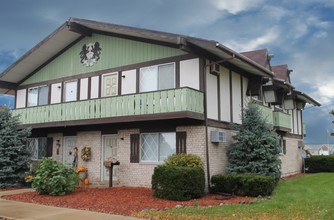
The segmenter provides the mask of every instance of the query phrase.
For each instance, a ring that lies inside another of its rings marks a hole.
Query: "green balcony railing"
[[[253,104],[257,105],[261,113],[266,120],[268,124],[273,125],[273,113],[272,109],[263,105],[256,103]]]
[[[290,129],[291,129],[291,118],[290,114],[289,114],[282,112],[278,111],[274,111],[273,114],[274,122],[274,126]]]
[[[179,89],[175,89],[142,93],[136,94],[118,96],[64,103],[33,107],[13,110],[13,115],[20,115],[21,124],[30,124],[54,122],[62,122],[66,121],[105,118],[153,114],[187,111],[204,114],[204,97],[202,92],[188,88],[181,88]]]

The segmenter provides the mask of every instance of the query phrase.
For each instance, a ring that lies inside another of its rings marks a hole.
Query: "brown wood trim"
[[[230,120],[232,124],[233,122],[233,87],[232,74],[232,70],[229,70],[229,76],[230,92]]]
[[[140,81],[140,70],[138,69],[136,69],[136,93],[139,93]]]
[[[204,58],[200,58],[199,61],[199,90],[203,92],[205,92],[204,89],[205,88],[204,83],[204,78],[206,73],[205,68],[205,60]]]
[[[87,91],[88,89],[87,99],[91,99],[91,77],[88,77],[88,86]]]
[[[302,135],[293,134],[289,133],[285,133],[284,137],[287,137],[297,139],[301,139],[302,140],[303,139]]]
[[[218,100],[217,99],[218,107],[218,120],[221,120],[221,104],[220,89],[220,74],[215,75],[218,77],[216,77],[217,81],[217,98]]]
[[[291,132],[291,129],[279,126],[274,126],[274,129],[278,131],[289,132]]]
[[[52,90],[51,92],[52,88],[52,84],[47,85],[48,87],[48,105],[52,104],[51,103],[51,94]]]
[[[119,71],[118,74],[118,95],[122,95],[122,79],[123,79],[122,75],[122,71]]]
[[[61,87],[62,85],[61,92],[61,103],[65,102],[64,101],[65,87],[65,82],[63,82],[65,81],[61,82]]]
[[[28,107],[28,95],[29,89],[27,87],[26,92],[26,105],[24,106]]]
[[[16,109],[17,97],[17,90],[15,90],[14,103],[14,104],[13,108]],[[26,107],[25,105],[24,107]]]
[[[60,122],[39,123],[35,124],[29,124],[21,125],[20,128],[27,128],[25,127],[38,128],[58,127],[77,126],[83,125],[87,126],[89,125],[104,124],[110,124],[121,123],[145,121],[165,120],[174,119],[190,119],[194,120],[203,121],[204,119],[204,115],[199,113],[189,112],[185,112],[163,113],[157,114],[153,114],[133,116],[112,117],[110,118],[89,119],[83,120],[76,120]]]
[[[77,84],[77,101],[80,100],[81,85],[81,79],[78,79]]]
[[[294,115],[294,110],[291,110],[292,124],[292,131],[293,133],[297,131],[295,131],[295,125],[294,127],[295,122]]]
[[[101,98],[102,96],[102,75],[100,75],[98,79],[98,98]]]
[[[180,88],[180,61],[176,61],[175,64],[175,88]]]
[[[229,122],[219,121],[211,119],[208,119],[208,126],[210,127],[214,127],[226,129],[231,129],[231,123]]]
[[[133,64],[125,66],[118,67],[101,70],[88,73],[81,74],[72,76],[64,77],[52,80],[43,81],[41,82],[18,86],[17,89],[20,89],[34,87],[40,85],[59,83],[64,81],[68,81],[76,79],[89,78],[93,76],[97,76],[108,73],[115,72],[124,71],[142,68],[143,67],[152,66],[161,64],[168,63],[197,58],[197,56],[196,56],[188,54],[187,55],[183,55],[172,57],[164,58],[156,60],[143,62],[141,63]]]

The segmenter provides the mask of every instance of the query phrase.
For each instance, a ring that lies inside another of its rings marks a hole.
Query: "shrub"
[[[277,182],[274,177],[268,176],[263,176],[252,174],[219,174],[211,177],[211,192],[215,193],[218,192],[228,193],[237,195],[246,196],[251,196],[253,197],[261,195],[262,196],[270,196],[273,191],[275,187]]]
[[[320,156],[316,155],[317,156],[312,156],[308,158],[305,158],[305,165],[306,171],[310,173],[325,172],[334,172],[334,155],[325,156],[323,155]]]
[[[154,168],[154,173],[152,177],[152,182],[153,196],[158,198],[170,200],[183,201],[201,197],[204,195],[205,181],[205,176],[204,171],[202,167],[187,167],[167,165],[161,165]]]
[[[58,195],[64,195],[70,193],[74,191],[80,179],[77,173],[71,168],[64,166],[63,164],[56,161],[51,158],[43,158],[38,165],[36,171],[35,176],[32,181],[32,187],[36,189],[39,194]]]
[[[192,154],[172,154],[174,155],[170,155],[164,162],[165,165],[177,166],[186,167],[203,167],[203,162],[202,162],[200,157],[196,155]]]

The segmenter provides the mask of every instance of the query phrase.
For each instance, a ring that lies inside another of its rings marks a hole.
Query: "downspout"
[[[234,54],[231,58],[224,59],[219,61],[206,64],[206,60],[207,59],[203,58],[204,65],[203,66],[203,75],[204,73],[203,81],[204,99],[204,120],[205,132],[205,136],[206,142],[205,140],[206,147],[205,145],[206,153],[206,158],[207,174],[207,179],[209,192],[211,187],[210,184],[210,172],[209,153],[209,143],[208,136],[209,138],[208,131],[208,126],[207,107],[207,75],[206,68],[211,66],[215,64],[219,64],[225,62],[226,62],[235,58]]]

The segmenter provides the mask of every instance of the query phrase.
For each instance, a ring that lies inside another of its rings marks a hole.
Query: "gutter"
[[[238,53],[226,47],[218,42],[216,42],[216,47],[224,52],[228,53],[232,56],[246,63],[263,72],[269,77],[274,77],[274,73],[271,71],[260,65],[254,61],[250,59],[245,56]]]

